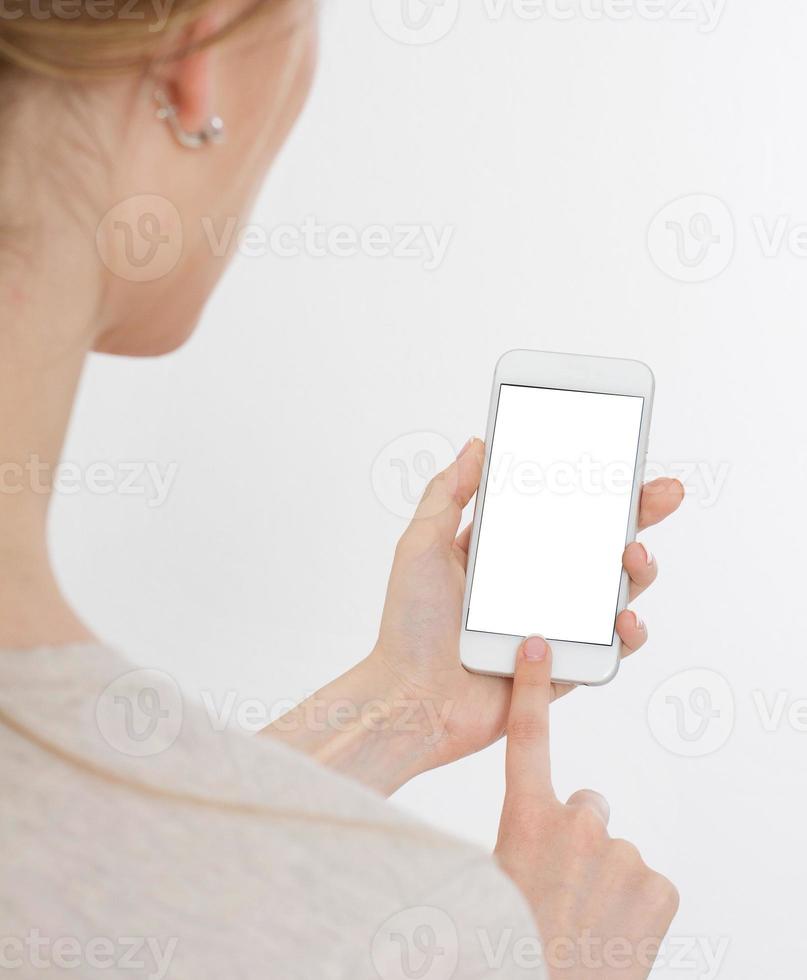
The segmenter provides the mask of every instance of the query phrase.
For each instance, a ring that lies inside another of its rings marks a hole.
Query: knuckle
[[[447,471],[444,470],[439,472],[429,480],[423,495],[423,499],[428,499],[433,497],[443,491],[447,483]]]
[[[547,727],[545,721],[534,716],[527,715],[514,718],[509,721],[507,732],[510,743],[517,745],[531,745],[545,738],[547,734]]]
[[[622,839],[614,839],[611,843],[611,850],[612,854],[622,869],[628,872],[633,872],[644,869],[645,865],[640,852],[636,845],[629,841]]]
[[[396,559],[404,563],[414,561],[432,552],[439,545],[439,538],[434,528],[430,522],[422,520],[416,518],[398,541],[395,552]]]
[[[589,807],[576,806],[567,808],[567,818],[571,825],[571,830],[578,844],[589,845],[599,844],[605,837],[606,829],[602,818]]]
[[[523,671],[519,676],[518,681],[519,686],[523,688],[534,688],[536,689],[545,687],[549,684],[549,679],[544,671],[531,669]]]
[[[409,522],[404,529],[396,544],[396,554],[400,553],[404,553],[411,550],[414,544],[419,523],[416,515],[413,515]]]
[[[427,499],[434,494],[439,487],[439,484],[442,474],[438,473],[429,480],[423,492],[422,499]]]
[[[680,895],[676,886],[663,875],[657,872],[648,869],[645,889],[648,900],[656,907],[673,917],[678,910],[680,903]]]
[[[395,561],[402,564],[410,562],[415,556],[415,547],[416,543],[414,539],[415,536],[413,531],[410,527],[401,537],[398,542],[395,549]]]

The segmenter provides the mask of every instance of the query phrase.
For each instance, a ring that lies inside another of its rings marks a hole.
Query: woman
[[[469,675],[458,664],[458,636],[467,536],[458,523],[480,480],[484,446],[471,439],[450,468],[435,479],[396,551],[378,642],[366,659],[256,739],[214,732],[200,711],[183,704],[165,677],[133,669],[98,642],[65,602],[50,567],[46,545],[47,496],[40,487],[57,464],[82,366],[89,351],[148,356],[170,351],[186,340],[227,260],[211,249],[205,223],[243,215],[304,102],[315,61],[316,13],[306,0],[176,0],[173,6],[129,0],[41,0],[5,5],[0,21],[3,72],[0,288],[6,312],[0,338],[3,486],[0,538],[0,728],[3,781],[0,958],[21,976],[35,976],[41,968],[160,977],[484,977],[645,977],[677,907],[675,888],[644,865],[633,845],[607,837],[608,806],[599,794],[582,790],[564,805],[553,796],[549,769],[548,706],[563,691],[551,683],[551,649],[535,636],[519,649],[515,682]],[[507,731],[507,794],[494,858],[404,819],[380,799],[416,774],[490,745]],[[663,519],[681,503],[680,483],[662,479],[645,488],[640,512],[643,527]],[[632,544],[624,556],[634,597],[655,579],[657,565],[640,544]],[[643,624],[627,610],[616,625],[629,653],[647,638]],[[347,723],[310,725],[311,713],[346,704],[355,709]],[[130,724],[134,707],[154,722],[144,731]]]

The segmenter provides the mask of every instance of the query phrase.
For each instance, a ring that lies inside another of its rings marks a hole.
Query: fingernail
[[[641,631],[645,631],[646,627],[644,622],[638,613],[634,612],[635,622],[636,628]]]
[[[457,459],[462,458],[467,452],[475,441],[475,437],[470,437],[466,442],[458,454]]]
[[[526,639],[523,648],[524,659],[534,662],[539,662],[545,659],[549,649],[545,640],[539,636],[533,636]]]
[[[642,545],[645,552],[646,560],[647,564],[650,565],[654,562],[654,556],[652,552],[644,545]]]

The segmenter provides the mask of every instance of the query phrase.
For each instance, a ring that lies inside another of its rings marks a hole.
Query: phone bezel
[[[495,367],[486,432],[486,449],[482,478],[476,500],[468,560],[466,586],[463,604],[460,648],[462,664],[472,672],[501,676],[512,676],[520,641],[512,636],[468,631],[466,627],[483,501],[487,486],[490,457],[500,385],[507,384],[644,397],[644,402],[626,539],[626,545],[636,537],[641,487],[643,483],[655,387],[653,371],[641,361],[606,357],[513,349],[501,356]],[[618,673],[622,643],[614,631],[614,643],[608,646],[553,640],[553,681],[594,686],[609,683]],[[623,569],[616,612],[617,616],[628,605],[629,578]]]

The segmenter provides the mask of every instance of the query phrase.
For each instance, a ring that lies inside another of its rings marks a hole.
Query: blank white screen
[[[641,397],[507,385],[501,385],[491,450],[491,460],[484,498],[467,621],[468,630],[521,636],[537,633],[551,639],[606,645],[612,644],[644,401]]]

